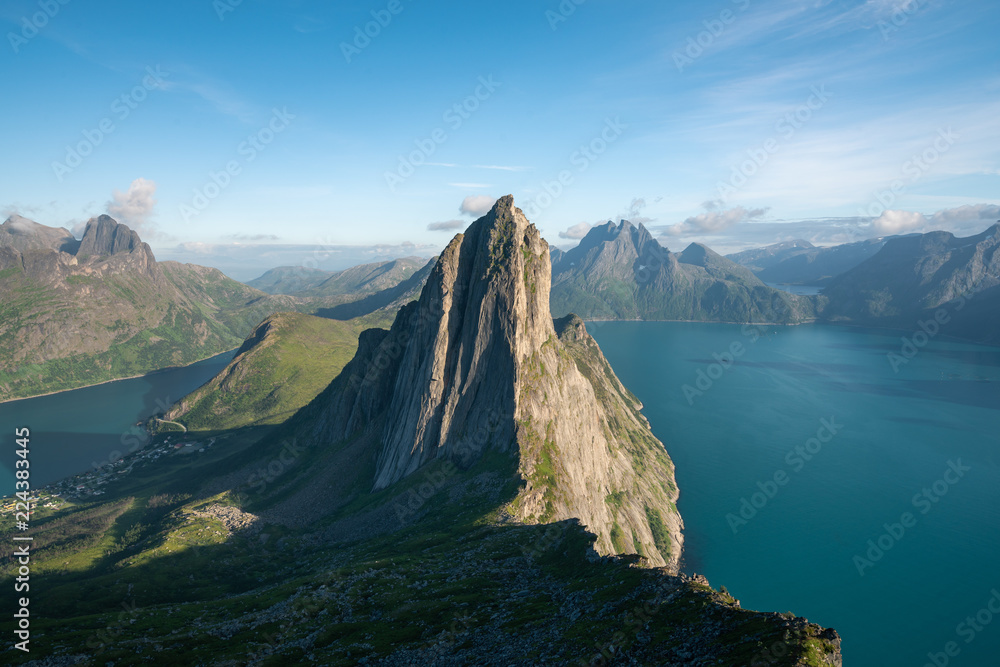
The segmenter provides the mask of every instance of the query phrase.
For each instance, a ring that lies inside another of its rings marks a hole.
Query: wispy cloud
[[[208,104],[212,109],[220,114],[236,119],[245,124],[258,123],[268,110],[249,101],[230,84],[219,80],[190,65],[183,63],[174,63],[166,68],[171,74],[171,78],[162,84],[161,88],[168,92],[194,95]]]
[[[465,198],[462,202],[459,208],[460,212],[464,214],[476,217],[484,215],[489,212],[497,200],[492,197],[484,195],[473,195]]]
[[[914,232],[943,231],[962,233],[975,233],[996,222],[1000,222],[1000,205],[982,203],[984,204],[968,205],[940,210],[929,216],[919,212],[903,210],[888,210],[871,222],[871,230],[878,235],[890,235]]]
[[[455,163],[433,162],[427,162],[427,166],[433,166],[449,168],[479,169],[492,170],[496,170],[512,172],[529,171],[532,167],[523,166],[501,165],[466,165]]]
[[[647,224],[655,221],[655,218],[647,217],[642,214],[647,205],[645,198],[633,198],[629,206],[628,212],[625,214],[624,218],[635,224]]]
[[[570,227],[564,231],[560,231],[558,235],[560,238],[578,240],[584,238],[594,226],[590,223],[586,222],[581,222]]]
[[[467,221],[457,219],[448,221],[431,223],[427,225],[427,231],[452,231],[464,228],[468,223]]]
[[[142,178],[137,178],[130,185],[127,191],[114,190],[112,198],[107,204],[107,211],[109,215],[132,228],[142,236],[152,238],[158,234],[158,230],[153,226],[151,219],[157,201],[155,197],[157,186],[155,182]]]
[[[721,209],[718,202],[705,202],[706,212],[689,218],[680,223],[659,228],[664,236],[681,237],[716,234],[725,230],[737,224],[760,218],[768,212],[768,208],[747,209],[742,206],[726,209]]]
[[[309,34],[322,31],[328,28],[326,21],[314,17],[302,15],[295,18],[292,25],[294,30],[302,34]]]
[[[531,167],[523,166],[492,165],[472,165],[472,168],[478,169],[497,170],[513,172],[527,171]]]

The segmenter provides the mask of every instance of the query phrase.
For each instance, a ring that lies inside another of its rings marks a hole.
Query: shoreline
[[[584,323],[628,322],[666,322],[687,323],[710,324],[746,325],[755,326],[799,326],[809,324],[822,324],[822,322],[815,320],[808,320],[800,322],[786,323],[764,322],[716,321],[718,320],[692,320],[670,319],[588,319],[580,317]]]
[[[186,364],[161,368],[136,375],[112,379],[72,388],[63,389],[30,396],[7,399],[0,401],[0,405],[4,405],[10,403],[44,397],[84,389],[96,387],[111,383],[141,378],[158,373],[185,368],[189,367],[227,353],[237,351],[239,347],[234,348],[213,354]]]
[[[909,329],[897,327],[889,327],[845,321],[826,321],[817,319],[794,323],[744,322],[712,321],[699,320],[623,319],[587,319],[581,318],[585,324],[593,323],[598,324],[610,322],[621,322],[636,323],[645,322],[668,323],[723,324],[732,325],[790,327],[816,325],[842,328],[897,333],[905,335],[912,335],[918,328]],[[940,333],[934,339],[948,342],[982,346],[989,348],[1000,348],[1000,342],[992,343],[948,334]]]

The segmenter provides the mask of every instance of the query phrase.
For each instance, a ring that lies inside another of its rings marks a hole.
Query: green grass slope
[[[0,351],[0,401],[71,389],[187,364],[236,348],[257,323],[274,312],[302,307],[292,298],[270,296],[230,279],[215,269],[165,262],[159,265],[162,271],[151,276],[128,272],[99,276],[70,274],[62,282],[46,283],[38,276],[7,269],[0,278],[0,334],[12,342]]]
[[[278,313],[267,318],[250,334],[230,364],[208,383],[183,399],[162,418],[182,424],[190,431],[210,431],[281,423],[317,396],[341,370],[356,352],[360,322],[343,322],[297,313]]]

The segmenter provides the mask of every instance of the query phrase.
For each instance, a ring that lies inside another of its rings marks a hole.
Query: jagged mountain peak
[[[438,258],[416,307],[398,317],[391,334],[409,342],[400,362],[404,375],[397,382],[407,382],[415,391],[397,392],[388,407],[389,414],[396,415],[396,427],[385,434],[374,487],[383,488],[401,479],[439,455],[468,460],[465,433],[492,428],[499,449],[510,449],[514,435],[512,422],[496,427],[497,415],[513,414],[516,400],[515,383],[521,361],[554,333],[548,302],[551,273],[547,244],[509,195],[498,200],[491,211],[454,238]]]
[[[660,267],[669,261],[669,250],[662,246],[641,223],[637,225],[623,219],[617,226],[611,222],[593,227],[576,247],[566,252],[560,260],[561,268],[587,266],[592,277],[611,276],[621,280],[633,279],[635,271],[645,271],[647,266]]]
[[[499,199],[491,211],[453,239],[439,257],[418,300],[401,309],[390,331],[376,330],[362,334],[356,356],[318,400],[319,415],[309,429],[324,442],[362,441],[376,465],[371,477],[357,480],[375,491],[386,490],[434,462],[449,461],[466,470],[485,458],[508,460],[520,487],[505,512],[528,523],[577,518],[597,536],[597,550],[603,554],[644,552],[651,564],[676,566],[682,541],[672,466],[661,443],[654,438],[635,400],[617,379],[580,319],[571,317],[553,323],[549,308],[551,273],[548,245],[509,196]],[[643,460],[641,471],[633,462]]]
[[[118,222],[108,215],[103,214],[95,218],[91,218],[86,224],[79,249],[77,254],[83,256],[107,256],[140,249],[145,245],[137,233],[126,225]]]

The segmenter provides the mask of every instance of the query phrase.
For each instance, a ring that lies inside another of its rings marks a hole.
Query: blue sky
[[[820,243],[937,227],[974,232],[1000,217],[1000,9],[994,0],[730,0],[696,3],[571,0],[445,3],[411,0],[331,3],[212,0],[153,3],[7,0],[0,11],[0,73],[7,92],[0,178],[0,207],[49,225],[72,227],[106,210],[138,229],[162,254],[202,254],[209,264],[236,244],[282,245],[386,245],[396,253],[430,255],[496,197],[510,192],[552,243],[571,243],[597,221],[628,217],[646,222],[673,249],[697,239],[725,249],[780,239],[781,222]]]

